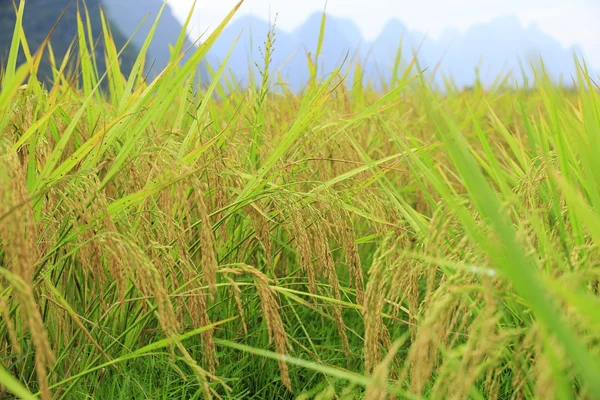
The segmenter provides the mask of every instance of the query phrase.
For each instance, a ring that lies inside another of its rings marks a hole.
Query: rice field
[[[42,52],[31,53],[17,21],[11,52],[0,82],[0,398],[30,399],[533,399],[600,399],[600,89],[581,59],[571,88],[555,86],[540,68],[529,87],[512,88],[509,75],[490,88],[459,89],[448,78],[446,87],[437,89],[415,59],[407,66],[395,65],[393,77],[380,92],[361,80],[361,64],[349,62],[322,78],[318,77],[318,52],[306,58],[311,77],[302,93],[292,93],[268,66],[274,38],[267,36],[261,80],[244,89],[216,65],[207,84],[197,85],[198,65],[238,7],[195,49],[183,49],[183,34],[173,50],[172,63],[154,80],[144,78],[145,46],[129,76],[121,73],[116,46],[106,46],[106,54],[96,55],[85,31],[85,15],[80,21],[75,70],[66,60],[54,60],[54,85],[44,87],[35,76]],[[29,61],[20,66],[15,62],[20,48]],[[107,60],[104,74],[95,67],[99,56]],[[178,63],[184,51],[194,52],[186,63]],[[355,71],[353,83],[343,79],[349,70]],[[111,32],[105,24],[104,37],[110,45]],[[53,59],[50,44],[44,50]]]

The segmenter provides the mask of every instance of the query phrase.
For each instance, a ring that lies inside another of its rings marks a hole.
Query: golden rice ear
[[[276,272],[273,265],[273,247],[270,232],[270,227],[266,210],[257,210],[258,205],[254,205],[246,207],[246,210],[252,222],[257,240],[263,249],[266,267],[269,272],[276,276]]]
[[[29,192],[26,186],[26,173],[15,152],[7,151],[0,158],[0,222],[0,242],[5,253],[4,257],[7,268],[3,277],[9,281],[23,310],[25,325],[29,330],[35,351],[35,368],[42,398],[46,400],[51,400],[51,393],[47,373],[48,366],[55,360],[34,291],[34,274],[40,260],[41,254],[38,244],[39,229],[31,203]]]
[[[248,329],[245,320],[245,315],[244,310],[242,304],[241,295],[241,291],[238,284],[233,280],[227,276],[227,281],[229,282],[232,295],[234,298],[242,326],[244,334],[248,335]]]
[[[335,228],[337,238],[344,250],[344,254],[348,268],[351,287],[355,288],[356,296],[356,302],[360,305],[364,305],[364,281],[362,265],[354,231],[353,223],[349,215],[344,209],[342,205],[342,201],[334,194],[327,195],[328,212],[331,216],[331,222]]]
[[[157,308],[158,319],[161,327],[165,333],[170,334],[177,333],[180,327],[173,308],[165,280],[165,276],[161,274],[151,257],[136,244],[131,240],[124,242],[127,259],[132,265],[131,274],[131,278],[135,284],[144,295],[155,299]]]
[[[364,400],[385,400],[390,398],[388,391],[390,370],[394,359],[401,345],[404,344],[404,340],[399,339],[390,346],[388,352],[384,358],[384,359],[375,366],[371,375],[372,382],[366,387]]]
[[[432,389],[432,397],[442,396],[453,399],[461,399],[467,397],[471,389],[484,373],[482,366],[485,361],[492,365],[498,362],[499,352],[506,344],[505,339],[496,332],[500,317],[497,307],[496,301],[492,295],[493,291],[488,288],[485,299],[478,302],[478,306],[482,306],[482,311],[472,319],[467,328],[468,336],[464,345],[460,347],[457,356],[459,363],[454,359],[446,357],[437,370],[437,377]]]
[[[0,294],[0,312],[5,323],[9,338],[12,349],[1,349],[3,356],[8,357],[12,351],[19,356],[23,353],[18,339],[17,334],[14,323],[11,317],[9,307],[3,295]],[[0,289],[4,290],[3,289],[0,285]]]
[[[410,381],[411,387],[415,394],[420,395],[424,389],[433,372],[438,360],[438,349],[436,344],[436,339],[448,324],[448,320],[451,314],[448,310],[456,304],[456,300],[450,295],[446,295],[436,301],[435,306],[430,309],[425,318],[419,325],[419,329],[410,349],[405,369],[410,371]],[[399,379],[400,383],[405,377],[404,372]]]
[[[206,288],[202,285],[202,281],[198,277],[198,272],[190,264],[187,268],[183,268],[182,272],[182,276],[185,284],[193,294],[193,296],[181,298],[185,303],[185,308],[188,312],[191,320],[194,327],[201,327],[210,325],[211,321],[207,311],[207,297]],[[204,356],[203,359],[204,364],[213,375],[219,362],[218,359],[215,344],[213,340],[214,332],[212,328],[201,333],[202,348]]]
[[[268,277],[254,267],[247,265],[236,265],[236,268],[221,268],[219,272],[232,274],[236,275],[245,274],[252,276],[260,299],[262,315],[266,325],[269,337],[269,343],[274,345],[276,352],[280,354],[287,354],[291,348],[279,310],[279,304],[277,300],[277,293],[270,287]],[[285,386],[291,393],[292,389],[287,363],[283,360],[279,358],[278,363],[282,381]]]
[[[382,341],[383,333],[385,329],[382,316],[385,299],[388,288],[388,272],[390,266],[386,259],[390,252],[386,242],[383,243],[375,257],[372,265],[369,271],[369,280],[368,280],[363,313],[365,324],[365,336],[364,355],[365,365],[364,370],[367,375],[371,374],[375,366],[381,361]]]
[[[317,250],[318,259],[322,265],[320,269],[326,277],[334,298],[341,302],[341,292],[339,280],[331,252],[326,234],[320,228],[322,224],[316,226],[313,236],[316,240],[314,246]],[[333,317],[336,323],[342,346],[347,362],[350,362],[351,353],[348,338],[346,332],[347,328],[344,322],[342,314],[343,309],[341,304],[335,304],[332,306],[333,312]]]
[[[539,323],[535,323],[530,329],[522,341],[522,348],[529,356],[533,363],[532,371],[535,377],[535,385],[534,390],[535,398],[556,398],[558,391],[557,383],[551,365],[550,357],[544,350],[544,340],[548,341],[552,347],[556,361],[565,366],[570,364],[567,353],[556,342],[555,338],[550,337],[543,335],[540,329]],[[518,383],[524,383],[525,375],[527,372],[527,365],[520,365]],[[590,393],[585,393],[587,388],[582,388],[582,394],[581,398],[594,398]],[[517,386],[522,397],[524,397],[524,385],[522,384]]]
[[[205,282],[209,287],[211,296],[214,296],[216,289],[216,277],[218,265],[216,257],[216,244],[207,206],[201,187],[197,187],[192,194],[199,211],[201,224],[201,238],[200,242],[201,250],[201,266],[203,273],[203,278]]]
[[[314,271],[312,260],[313,256],[310,244],[310,240],[307,229],[308,222],[303,214],[304,212],[301,205],[292,204],[289,209],[291,225],[288,228],[288,232],[293,240],[299,266],[306,275],[307,279],[309,292],[313,294],[317,292],[317,277],[315,269]]]
[[[182,342],[177,341],[176,344],[178,348],[183,355],[183,357],[188,366],[192,369],[200,384],[202,392],[204,399],[211,400],[212,398],[211,390],[208,383],[207,374],[198,364],[189,353],[181,343]]]

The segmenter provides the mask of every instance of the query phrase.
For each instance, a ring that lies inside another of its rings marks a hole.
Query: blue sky
[[[423,32],[434,38],[438,37],[444,28],[454,28],[464,31],[474,24],[489,21],[495,17],[512,14],[517,16],[523,24],[536,23],[541,29],[555,38],[565,47],[578,43],[583,48],[588,63],[600,68],[600,0],[418,0],[328,0],[326,9],[330,14],[351,19],[358,25],[366,39],[371,39],[377,36],[387,20],[394,18],[399,19],[411,29]],[[302,23],[313,12],[322,10],[325,4],[325,0],[246,0],[238,15],[253,14],[264,19],[278,12],[278,24],[281,29],[291,30]],[[238,0],[198,0],[196,13],[193,23],[194,33],[202,32],[214,28],[235,4]],[[194,0],[168,0],[177,16],[182,19],[187,15]]]

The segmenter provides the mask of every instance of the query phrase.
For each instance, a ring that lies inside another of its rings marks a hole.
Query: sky
[[[436,40],[445,28],[453,28],[464,31],[474,24],[483,23],[499,16],[516,15],[524,25],[535,23],[544,31],[556,39],[565,47],[576,44],[582,46],[587,62],[600,68],[600,9],[600,0],[388,0],[327,0],[327,10],[329,14],[354,20],[366,40],[375,39],[387,21],[393,18],[399,19],[410,29],[426,33]],[[278,27],[284,30],[292,30],[304,22],[310,14],[316,11],[322,11],[325,5],[325,0],[246,0],[237,15],[252,14],[266,20],[278,13]],[[224,17],[238,0],[198,0],[193,21],[193,33],[210,32]],[[176,16],[183,20],[187,15],[194,0],[168,0]]]

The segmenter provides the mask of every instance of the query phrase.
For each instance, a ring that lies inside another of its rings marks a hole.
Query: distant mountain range
[[[163,3],[161,0],[86,0],[94,38],[102,37],[102,30],[99,9],[103,8],[108,17],[115,42],[119,49],[133,36],[132,41],[121,57],[121,68],[126,75],[131,69],[139,51]],[[23,27],[32,52],[38,49],[63,11],[67,10],[51,37],[51,41],[57,60],[61,61],[71,43],[77,34],[76,11],[83,3],[77,0],[27,0],[23,21]],[[176,43],[183,26],[173,15],[169,6],[167,5],[160,19],[152,42],[148,50],[147,73],[151,76],[162,70],[168,64],[170,57],[169,44]],[[0,66],[8,55],[15,22],[15,15],[12,0],[0,1]],[[103,44],[100,40],[96,50],[99,71],[101,75],[105,69]],[[40,68],[40,77],[50,81],[52,74],[49,60],[45,58]],[[188,39],[184,46],[185,50],[194,44]],[[24,61],[25,56],[21,55],[20,62]]]
[[[478,76],[484,85],[491,85],[501,74],[511,72],[517,81],[534,78],[529,64],[538,65],[541,57],[550,76],[568,82],[574,70],[573,54],[582,55],[580,47],[566,48],[535,25],[523,26],[515,16],[499,17],[489,22],[473,26],[465,32],[447,29],[435,41],[423,33],[409,30],[400,20],[392,20],[385,24],[380,35],[371,42],[363,38],[359,29],[352,21],[328,15],[324,39],[319,62],[319,76],[332,71],[346,59],[346,67],[359,60],[364,72],[363,79],[372,81],[376,87],[390,80],[397,51],[402,42],[403,54],[401,65],[405,68],[412,57],[413,51],[418,49],[419,66],[429,72],[436,71],[436,82],[441,85],[443,81],[442,76],[452,76],[458,86],[472,85]],[[228,62],[228,71],[243,85],[248,85],[250,72],[259,80],[259,69],[263,64],[262,50],[270,27],[268,22],[252,16],[243,16],[232,21],[212,47],[206,58],[214,68],[224,59],[236,39],[241,34]],[[95,36],[99,36],[101,31],[98,8],[102,6],[106,10],[117,45],[121,46],[133,35],[131,46],[122,56],[122,69],[127,72],[135,59],[136,52],[142,45],[164,0],[86,0]],[[321,23],[321,13],[314,13],[301,26],[290,32],[276,28],[270,73],[279,72],[292,90],[300,90],[308,81],[307,53],[315,54]],[[59,60],[76,34],[75,14],[77,9],[78,0],[28,0],[25,13],[24,26],[32,51],[38,48],[64,8],[70,7],[50,40]],[[161,18],[148,53],[147,72],[152,76],[166,67],[170,57],[169,45],[175,43],[183,27],[167,5]],[[12,1],[0,1],[0,61],[5,58],[11,41],[14,24],[14,13]],[[50,77],[49,62],[42,63],[42,72]],[[342,71],[348,74],[348,82],[352,82],[354,69],[349,68]],[[99,70],[103,69],[104,57],[99,57]],[[186,40],[185,49],[193,45],[192,40]],[[203,79],[207,80],[206,70],[201,67]],[[102,42],[97,50],[102,55]]]
[[[101,0],[111,20],[127,37],[131,37],[135,46],[141,48],[163,4],[163,0]],[[151,75],[155,75],[166,67],[170,58],[170,46],[176,43],[182,29],[182,24],[175,18],[169,5],[167,5],[160,18],[152,41],[148,50],[148,68]],[[183,46],[185,51],[195,44],[188,38]],[[182,61],[186,62],[192,52],[187,52]],[[206,74],[205,69],[201,68],[202,73]]]
[[[23,27],[30,50],[34,52],[39,48],[60,17],[62,12],[66,10],[51,37],[51,42],[57,63],[61,63],[67,51],[77,34],[77,0],[28,0],[25,6],[23,20]],[[0,1],[0,68],[4,68],[4,63],[7,58],[13,36],[15,21],[15,12],[12,0]],[[93,35],[96,39],[102,37],[102,28],[99,10],[101,4],[100,0],[87,0],[86,4],[88,8]],[[126,49],[121,57],[121,67],[124,72],[130,71],[137,56],[135,49],[131,47]],[[49,82],[52,78],[52,70],[48,57],[44,57],[39,68],[39,78]],[[104,57],[104,43],[101,39],[96,46],[98,68],[101,75],[106,68]],[[117,26],[112,25],[112,32],[115,43],[119,49],[127,42],[126,37]],[[17,62],[21,63],[25,61],[25,57],[22,51]],[[77,51],[75,46],[72,61],[76,58]]]
[[[371,79],[377,87],[381,81],[389,81],[397,52],[402,42],[402,65],[406,66],[413,56],[413,51],[418,50],[419,67],[431,71],[436,70],[437,82],[442,85],[442,75],[452,76],[456,85],[463,87],[473,84],[478,76],[483,85],[491,85],[500,75],[512,72],[512,79],[522,83],[524,79],[533,80],[531,65],[539,66],[541,58],[550,77],[557,81],[562,78],[567,84],[575,70],[573,54],[582,55],[580,47],[566,48],[535,25],[523,26],[516,16],[499,17],[489,22],[473,26],[464,33],[450,29],[445,30],[436,41],[422,33],[410,30],[399,20],[389,21],[375,40],[370,42],[363,39],[359,29],[352,21],[327,15],[325,35],[320,58],[321,74],[332,71],[349,54],[349,60],[360,61],[365,73],[365,80]],[[223,60],[237,36],[242,34],[230,58],[229,69],[243,84],[249,81],[249,69],[259,74],[255,63],[262,67],[262,57],[258,49],[263,44],[270,26],[268,22],[252,16],[243,16],[232,22],[226,29],[209,54],[212,59]],[[279,71],[293,90],[301,89],[308,78],[306,52],[315,52],[320,29],[321,13],[315,13],[303,24],[289,33],[276,27],[275,34],[276,39],[271,71]]]

